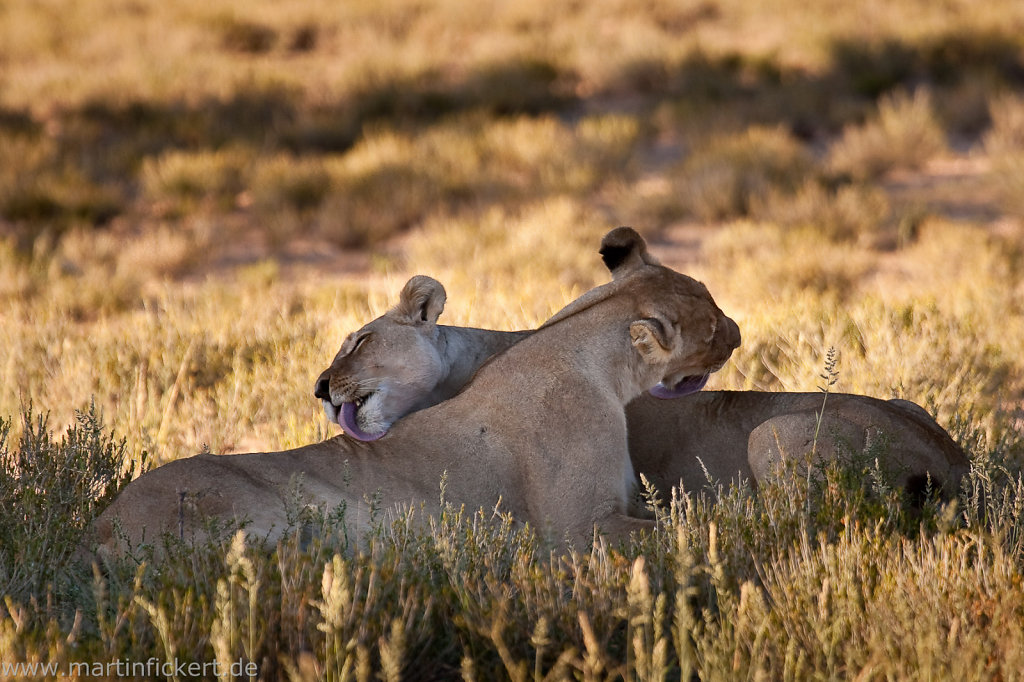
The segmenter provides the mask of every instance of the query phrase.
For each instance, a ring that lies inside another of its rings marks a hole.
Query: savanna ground
[[[264,679],[831,679],[1021,679],[1024,674],[1024,444],[1024,6],[1017,0],[779,3],[714,0],[544,3],[378,2],[5,1],[0,6],[0,413],[0,664],[54,663],[48,678],[78,662],[215,662],[253,661]],[[155,564],[140,556],[97,572],[73,559],[84,526],[138,470],[199,451],[233,452],[298,446],[333,434],[310,390],[347,332],[387,309],[410,274],[431,274],[449,289],[445,322],[508,329],[532,327],[605,276],[595,250],[601,234],[620,223],[639,227],[666,262],[702,279],[743,331],[744,343],[711,388],[813,391],[836,377],[825,364],[829,347],[839,352],[835,390],[909,398],[927,407],[971,455],[975,468],[957,503],[911,512],[870,468],[829,471],[822,482],[794,479],[762,487],[698,481],[662,498],[659,532],[628,547],[557,555],[506,518],[446,508],[429,534],[385,521],[368,548],[347,547],[326,509],[315,541],[264,547],[225,528],[219,544],[166,548],[169,557]],[[32,669],[7,667],[0,676],[31,677]],[[76,675],[116,678],[114,666]]]

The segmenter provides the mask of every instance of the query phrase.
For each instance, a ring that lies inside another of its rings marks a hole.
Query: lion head
[[[735,322],[721,311],[703,283],[662,266],[649,252],[642,237],[631,227],[619,227],[607,234],[601,244],[600,253],[613,278],[612,284],[591,290],[561,310],[543,325],[542,329],[569,319],[586,309],[613,295],[634,296],[642,317],[629,324],[630,339],[643,363],[663,370],[661,381],[649,391],[656,397],[665,399],[679,397],[699,391],[706,383],[710,374],[720,369],[740,344],[740,331]]]
[[[438,329],[437,320],[444,307],[447,296],[442,285],[430,277],[419,275],[411,278],[402,289],[399,301],[392,309],[348,336],[330,365],[316,380],[314,395],[322,401],[327,417],[342,427],[349,435],[360,440],[374,440],[384,435],[396,419],[437,402],[433,393],[447,370],[437,345]]]
[[[706,385],[710,374],[720,369],[740,344],[741,334],[736,323],[722,313],[704,284],[689,277],[682,277],[665,267],[647,251],[646,241],[630,227],[619,227],[607,234],[601,242],[600,255],[613,276],[613,281],[620,281],[648,266],[656,266],[665,283],[661,285],[664,294],[670,290],[679,297],[680,303],[673,307],[652,312],[649,316],[630,325],[630,337],[642,356],[649,362],[668,361],[674,352],[687,358],[687,362],[672,369],[650,392],[655,398],[668,399],[684,396],[700,390]],[[688,333],[679,333],[684,328]]]

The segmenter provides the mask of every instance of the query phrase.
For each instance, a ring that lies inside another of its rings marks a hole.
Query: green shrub
[[[49,590],[60,592],[68,587],[69,567],[86,529],[98,510],[112,499],[145,465],[145,457],[134,464],[127,459],[124,440],[117,441],[112,434],[105,434],[94,404],[86,411],[76,413],[76,420],[58,442],[54,439],[46,416],[34,415],[31,408],[24,412],[20,439],[16,446],[9,443],[12,421],[0,419],[0,530],[0,593],[18,600],[43,597]]]

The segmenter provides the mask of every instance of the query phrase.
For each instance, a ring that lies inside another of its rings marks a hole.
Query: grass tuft
[[[984,140],[985,149],[992,160],[991,177],[999,195],[1001,205],[1009,212],[1017,216],[1024,216],[1024,131],[1024,99],[1018,97],[1005,96],[993,100],[990,104],[992,127],[986,134]]]
[[[268,52],[274,47],[278,39],[278,32],[270,26],[256,21],[241,19],[233,15],[226,15],[216,22],[216,27],[222,47],[227,50],[252,54],[260,54]]]
[[[932,109],[931,96],[926,90],[920,89],[910,95],[902,91],[882,98],[879,103],[877,116],[860,126],[846,128],[841,139],[835,143],[830,151],[830,165],[833,172],[860,180],[876,178],[895,168],[918,168],[947,149],[945,134]]]
[[[141,171],[142,185],[148,197],[163,208],[163,212],[181,216],[199,208],[202,202],[208,202],[222,209],[230,208],[235,204],[236,197],[245,185],[245,176],[250,160],[246,154],[231,149],[212,152],[191,152],[170,151],[144,164]]]
[[[790,193],[800,186],[811,170],[811,159],[807,151],[797,140],[781,129],[751,127],[739,134],[728,134],[714,138],[698,147],[683,163],[676,189],[687,212],[704,221],[714,221],[748,215],[754,205],[774,192]]]

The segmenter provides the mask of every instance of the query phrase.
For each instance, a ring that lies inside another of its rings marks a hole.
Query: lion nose
[[[325,371],[316,381],[314,391],[314,396],[319,399],[330,401],[330,392],[329,377]]]

